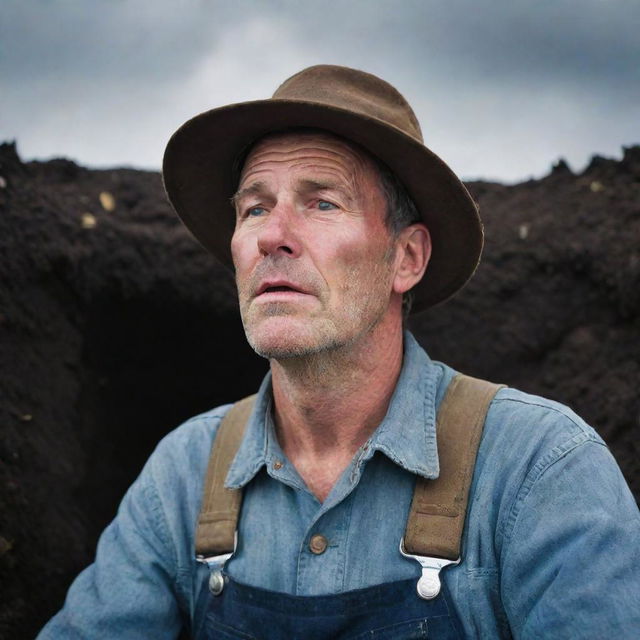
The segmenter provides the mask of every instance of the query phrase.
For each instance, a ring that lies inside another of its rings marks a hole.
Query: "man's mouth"
[[[285,286],[271,286],[273,287],[268,287],[262,292],[265,293],[273,292],[286,291],[293,291],[298,292],[298,290],[291,287]]]
[[[287,293],[306,294],[306,292],[294,284],[289,282],[278,282],[268,281],[261,284],[256,293],[256,298],[266,294]]]

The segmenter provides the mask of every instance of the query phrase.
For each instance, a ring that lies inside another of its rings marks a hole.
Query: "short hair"
[[[396,237],[405,228],[413,224],[422,222],[422,217],[401,181],[383,162],[376,157],[369,154],[379,173],[381,189],[386,202],[386,224],[392,235]],[[406,321],[411,312],[413,301],[413,293],[410,289],[402,295],[402,310],[403,320]]]
[[[395,237],[405,228],[416,223],[422,222],[422,218],[415,205],[401,181],[398,178],[383,162],[374,156],[368,154],[376,166],[378,170],[380,178],[380,184],[386,203],[386,224]]]

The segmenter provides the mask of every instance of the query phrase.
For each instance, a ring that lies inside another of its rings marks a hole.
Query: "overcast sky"
[[[320,63],[344,64],[373,72],[394,84],[410,101],[422,125],[426,143],[464,178],[485,178],[511,182],[545,174],[559,157],[565,157],[575,170],[581,170],[593,153],[620,158],[621,146],[640,143],[640,0],[153,0],[0,0],[0,140],[16,139],[23,159],[65,156],[89,166],[122,166],[159,169],[165,144],[173,131],[193,114],[231,102],[269,97],[281,81],[305,66]]]

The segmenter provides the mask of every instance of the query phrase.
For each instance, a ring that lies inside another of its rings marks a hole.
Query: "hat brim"
[[[346,110],[313,102],[270,99],[228,105],[199,114],[185,123],[170,139],[163,158],[163,180],[168,197],[181,220],[199,242],[227,266],[233,270],[230,243],[235,226],[235,213],[230,201],[237,188],[237,165],[239,157],[252,143],[271,132],[297,127],[306,127],[327,130],[359,144],[386,164],[403,183],[429,229],[432,241],[432,255],[424,277],[414,288],[413,312],[418,312],[446,300],[463,286],[473,274],[479,262],[483,243],[482,226],[475,203],[462,183],[442,160],[421,143],[386,122]]]

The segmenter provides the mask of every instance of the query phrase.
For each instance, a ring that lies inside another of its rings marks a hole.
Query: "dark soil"
[[[114,514],[119,500],[160,437],[190,415],[254,392],[267,366],[245,344],[231,279],[182,227],[167,204],[158,173],[129,170],[88,170],[66,160],[21,163],[12,144],[0,145],[0,638],[30,638],[61,605],[69,582],[93,557],[97,536]],[[546,178],[509,187],[481,181],[467,185],[480,203],[488,237],[484,260],[473,282],[452,301],[412,320],[412,329],[431,354],[461,370],[566,402],[597,428],[613,450],[637,498],[640,494],[640,395],[640,147],[632,147],[620,162],[596,157],[583,173],[575,176],[562,162]]]

